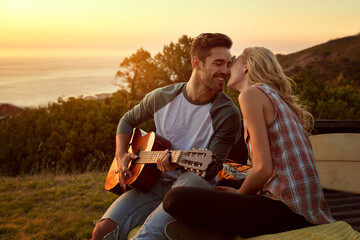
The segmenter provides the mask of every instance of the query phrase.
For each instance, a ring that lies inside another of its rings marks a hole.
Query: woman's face
[[[247,82],[248,80],[246,79],[247,71],[248,71],[247,68],[246,64],[244,63],[241,56],[239,56],[231,67],[230,73],[231,71],[231,76],[227,84],[227,87],[233,90],[240,92],[242,91],[244,87],[248,85]]]

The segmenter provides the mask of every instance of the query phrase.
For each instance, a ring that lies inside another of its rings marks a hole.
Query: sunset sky
[[[185,0],[174,1],[166,0],[151,1],[147,0],[96,0],[53,0],[49,1],[39,0],[0,0],[0,57],[16,56],[127,56],[142,47],[153,53],[161,51],[164,45],[176,40],[184,34],[193,37],[203,32],[223,32],[233,39],[234,45],[232,50],[233,54],[239,54],[244,47],[251,46],[265,46],[277,53],[291,53],[336,38],[360,33],[360,0],[255,0],[249,1],[237,0],[207,1]]]

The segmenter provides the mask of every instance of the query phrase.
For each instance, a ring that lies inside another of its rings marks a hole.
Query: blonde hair
[[[251,47],[245,49],[240,57],[247,66],[250,79],[250,84],[263,83],[268,85],[274,89],[286,103],[290,108],[297,116],[302,126],[307,133],[310,134],[313,128],[314,120],[312,114],[308,110],[306,106],[302,105],[299,99],[293,92],[292,85],[296,86],[295,82],[290,78],[285,75],[283,70],[276,58],[276,57],[269,49],[262,47]]]

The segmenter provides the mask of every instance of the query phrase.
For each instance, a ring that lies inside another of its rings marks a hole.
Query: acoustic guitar
[[[125,178],[127,189],[133,188],[145,192],[149,190],[153,187],[161,173],[157,168],[156,162],[158,158],[160,158],[164,150],[170,149],[171,145],[169,141],[158,135],[153,132],[146,133],[136,127],[133,132],[128,151],[134,153],[139,156],[139,158],[131,161],[128,165],[133,177],[127,176]],[[203,177],[205,176],[205,171],[210,163],[214,162],[215,154],[208,150],[194,149],[190,150],[170,150],[170,163],[177,163],[184,171],[191,171]],[[105,183],[105,189],[114,193],[120,195],[124,192],[120,185],[117,161],[115,157],[107,175]]]

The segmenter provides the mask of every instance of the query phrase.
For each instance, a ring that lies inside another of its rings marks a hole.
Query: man
[[[132,189],[121,195],[110,207],[95,227],[93,233],[93,239],[126,239],[128,232],[136,226],[143,224],[135,239],[165,239],[164,228],[173,218],[164,211],[162,205],[162,200],[168,190],[177,186],[195,186],[209,188],[216,183],[216,175],[222,168],[222,161],[226,159],[233,143],[237,140],[240,127],[240,115],[238,110],[229,98],[221,92],[226,80],[229,76],[229,69],[231,58],[230,49],[232,45],[231,39],[223,34],[204,33],[200,35],[193,40],[190,53],[193,71],[188,83],[179,83],[157,89],[147,94],[141,102],[123,116],[119,123],[116,138],[116,158],[118,162],[121,185],[125,188],[125,174],[132,175],[127,167],[129,162],[137,157],[135,154],[127,152],[133,128],[150,118],[155,118],[156,133],[170,141],[172,150],[186,150],[194,148],[207,148],[216,154],[216,160],[207,168],[205,179],[189,172],[183,173],[176,169],[179,165],[169,163],[169,151],[165,150],[161,158],[157,160],[157,167],[162,172],[159,179],[151,190],[145,193]]]

